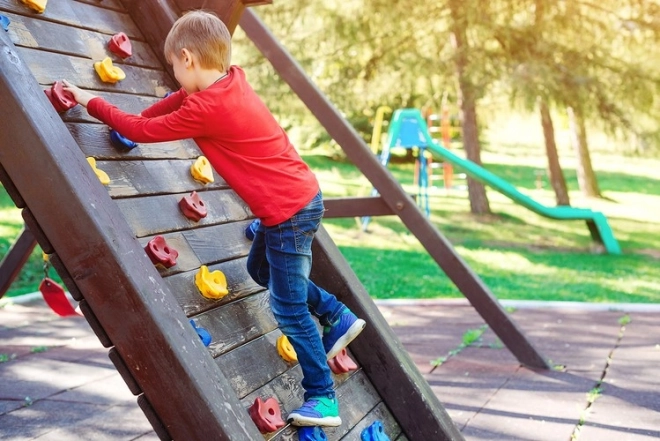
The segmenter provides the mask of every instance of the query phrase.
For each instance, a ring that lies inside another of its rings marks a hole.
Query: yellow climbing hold
[[[47,2],[47,0],[21,0],[23,4],[27,5],[29,8],[38,13],[43,13],[45,10]]]
[[[94,157],[87,157],[87,162],[88,162],[103,185],[107,185],[110,183],[110,179],[108,175],[102,170],[97,168],[96,165],[96,161]]]
[[[101,61],[94,63],[94,67],[101,80],[108,83],[115,83],[126,78],[125,73],[118,67],[114,66],[110,57],[107,57]]]
[[[297,355],[294,349],[286,336],[282,335],[277,339],[276,346],[277,350],[279,354],[285,361],[290,362],[294,362],[298,360]]]
[[[199,156],[191,167],[191,173],[194,179],[204,184],[210,183],[214,182],[214,179],[211,165],[207,158],[203,156]]]
[[[210,299],[220,299],[228,294],[226,276],[219,270],[210,272],[206,265],[202,265],[197,273],[195,277],[195,284],[203,296]]]

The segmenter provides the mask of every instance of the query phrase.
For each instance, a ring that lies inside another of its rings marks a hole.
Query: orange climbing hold
[[[212,168],[207,158],[203,156],[199,156],[191,167],[191,173],[194,179],[204,184],[210,183],[214,182],[214,180]]]
[[[119,32],[111,37],[110,41],[108,43],[108,48],[109,50],[122,58],[129,58],[132,54],[132,46],[131,42],[126,34],[122,32]]]
[[[285,423],[282,418],[279,404],[275,398],[271,397],[264,401],[259,397],[257,397],[253,405],[248,410],[250,416],[261,433],[265,434],[273,432],[285,426]]]
[[[195,277],[195,284],[203,296],[210,299],[220,299],[228,294],[226,276],[219,270],[210,272],[206,265],[202,265],[197,273]]]
[[[21,2],[37,13],[43,13],[45,10],[47,4],[47,0],[21,0]]]
[[[122,80],[126,78],[125,72],[118,67],[114,66],[110,57],[107,57],[101,61],[94,63],[94,67],[101,80],[108,83],[115,83]]]
[[[102,170],[97,168],[96,163],[96,161],[94,157],[87,157],[87,162],[88,162],[103,185],[107,185],[110,183],[110,179],[108,175]]]
[[[290,362],[294,362],[298,360],[297,355],[294,349],[288,339],[285,335],[281,335],[277,340],[276,345],[277,350],[279,354],[285,361]]]

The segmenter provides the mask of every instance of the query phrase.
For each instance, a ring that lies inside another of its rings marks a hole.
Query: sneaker
[[[296,426],[324,426],[335,427],[340,426],[342,422],[339,416],[338,402],[336,398],[318,397],[311,397],[298,409],[293,411],[287,418],[287,422]]]
[[[327,356],[327,360],[332,359],[353,340],[359,335],[366,325],[365,321],[358,318],[347,307],[335,323],[330,326],[324,327],[322,340]]]

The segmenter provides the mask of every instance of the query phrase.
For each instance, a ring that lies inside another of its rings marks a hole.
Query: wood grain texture
[[[9,35],[14,44],[21,47],[26,47],[61,53],[90,59],[96,61],[109,57],[116,63],[146,67],[162,70],[162,65],[148,44],[137,40],[131,42],[133,47],[133,53],[131,57],[123,59],[107,49],[107,45],[111,35],[104,34],[49,21],[8,13],[11,23],[9,30]]]
[[[163,95],[158,97],[152,96],[133,95],[121,93],[117,93],[102,91],[96,91],[95,94],[103,98],[111,104],[126,112],[134,114],[140,113],[145,109],[160,100],[167,91],[163,91]],[[70,122],[90,122],[100,124],[99,120],[91,116],[83,106],[78,105],[60,114],[63,121]],[[50,85],[42,87],[45,89],[50,88]]]

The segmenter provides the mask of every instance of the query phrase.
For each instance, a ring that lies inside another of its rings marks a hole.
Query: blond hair
[[[164,49],[165,56],[169,62],[172,56],[179,56],[182,49],[187,49],[192,53],[196,55],[200,63],[200,67],[207,69],[217,69],[224,72],[229,69],[231,60],[231,36],[226,26],[214,13],[198,10],[186,13],[174,23],[165,40]]]

